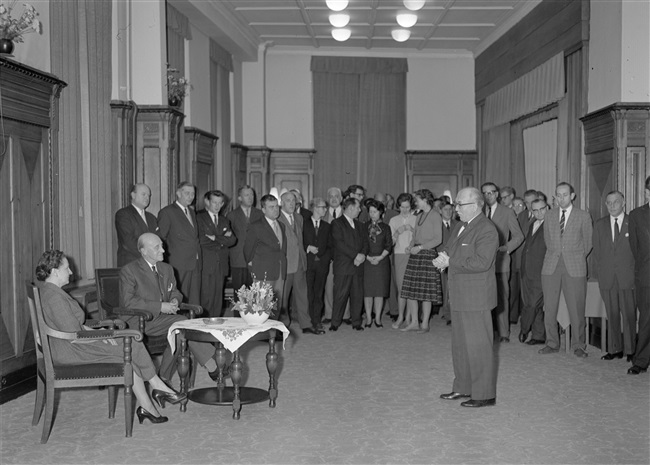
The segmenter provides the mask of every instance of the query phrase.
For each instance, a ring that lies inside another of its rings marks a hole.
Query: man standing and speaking
[[[437,258],[432,263],[441,270],[448,268],[448,279],[449,299],[452,316],[452,357],[455,377],[452,392],[439,396],[443,399],[450,400],[465,398],[471,399],[461,403],[462,407],[480,407],[496,405],[496,377],[493,350],[493,329],[491,312],[497,303],[495,261],[499,240],[498,232],[495,226],[482,212],[484,201],[481,193],[477,188],[469,187],[459,191],[455,205],[461,220],[452,231],[450,239]]]

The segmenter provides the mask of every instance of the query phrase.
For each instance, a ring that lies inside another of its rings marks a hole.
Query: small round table
[[[283,323],[273,320],[268,320],[260,325],[248,325],[240,318],[198,318],[174,323],[169,329],[168,340],[173,350],[176,346],[175,339],[177,333],[180,338],[180,355],[178,363],[178,371],[181,382],[181,392],[188,394],[188,399],[181,403],[181,411],[185,413],[188,400],[202,404],[215,405],[233,405],[233,419],[240,419],[241,405],[259,402],[269,399],[269,406],[274,409],[278,392],[275,375],[278,362],[278,355],[275,349],[275,340],[277,331],[283,332],[283,344],[290,332]],[[269,350],[266,356],[266,365],[269,376],[269,390],[259,388],[240,386],[243,365],[238,350],[255,335],[263,332],[269,332]],[[217,387],[195,389],[188,392],[187,380],[190,364],[187,341],[217,343],[215,358],[218,369]],[[234,354],[230,370],[230,375],[233,383],[232,387],[226,387],[223,373],[226,363],[226,349]]]

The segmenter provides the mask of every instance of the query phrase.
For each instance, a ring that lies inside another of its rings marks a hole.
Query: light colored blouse
[[[389,223],[393,237],[394,243],[394,254],[406,254],[405,250],[411,242],[413,234],[412,230],[405,231],[398,235],[396,235],[397,229],[404,225],[409,225],[414,228],[416,223],[416,216],[411,213],[406,217],[400,214],[390,219]]]

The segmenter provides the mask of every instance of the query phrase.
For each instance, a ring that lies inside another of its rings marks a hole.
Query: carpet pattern
[[[583,360],[565,352],[544,356],[536,354],[540,346],[529,346],[514,342],[494,345],[498,363],[497,406],[477,409],[462,408],[459,401],[444,401],[438,396],[451,390],[453,375],[450,348],[451,329],[435,316],[428,334],[404,333],[390,329],[390,319],[384,318],[384,329],[371,328],[357,334],[349,325],[321,336],[303,335],[295,323],[284,350],[280,349],[277,408],[270,409],[267,402],[242,406],[241,420],[232,420],[232,407],[205,406],[190,402],[186,414],[171,405],[163,411],[171,420],[163,425],[135,424],[132,439],[124,438],[123,398],[119,397],[115,420],[107,419],[107,394],[93,389],[66,390],[57,396],[58,410],[48,444],[39,444],[43,424],[31,427],[34,393],[0,406],[1,433],[0,464],[66,463],[83,464],[230,464],[235,463],[284,464],[435,464],[439,463],[568,464],[647,464],[650,460],[650,383],[648,373],[630,377],[626,372],[630,365],[623,360],[600,361],[600,349],[588,347],[589,357]],[[269,387],[265,365],[266,343],[250,342],[241,352],[245,363],[244,386]],[[197,375],[196,388],[214,384],[202,368]],[[514,326],[511,334],[518,335],[519,328]]]

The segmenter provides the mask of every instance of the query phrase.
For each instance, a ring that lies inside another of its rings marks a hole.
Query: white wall
[[[41,33],[31,32],[23,36],[24,42],[20,43],[15,43],[15,47],[12,59],[18,62],[45,72],[51,72],[50,47],[50,29],[49,0],[29,0],[27,3],[31,4],[36,10],[38,14],[38,20],[42,23],[41,28]],[[16,16],[20,17],[24,10],[22,2],[17,2],[12,12],[12,17]],[[2,3],[6,5],[11,2],[3,1]]]
[[[650,102],[650,2],[646,1],[632,2],[623,2],[622,11],[622,56],[621,65],[622,69],[621,86],[621,100],[625,102]]]
[[[299,52],[270,48],[266,56],[266,144],[265,139],[263,95],[264,97],[264,57],[262,52],[258,63],[243,63],[242,70],[243,141],[238,141],[248,146],[266,145],[272,148],[288,148],[307,149],[314,148],[313,128],[312,85],[310,66],[312,52],[308,51]],[[407,150],[475,150],[474,64],[471,56],[427,56],[408,57],[409,71],[407,75]]]
[[[184,125],[201,129],[208,132],[212,133],[210,96],[210,71],[209,38],[193,26],[191,27],[192,41],[185,41],[186,45],[185,65],[186,75],[192,87],[191,91],[185,101],[185,106],[184,110],[186,115]]]

